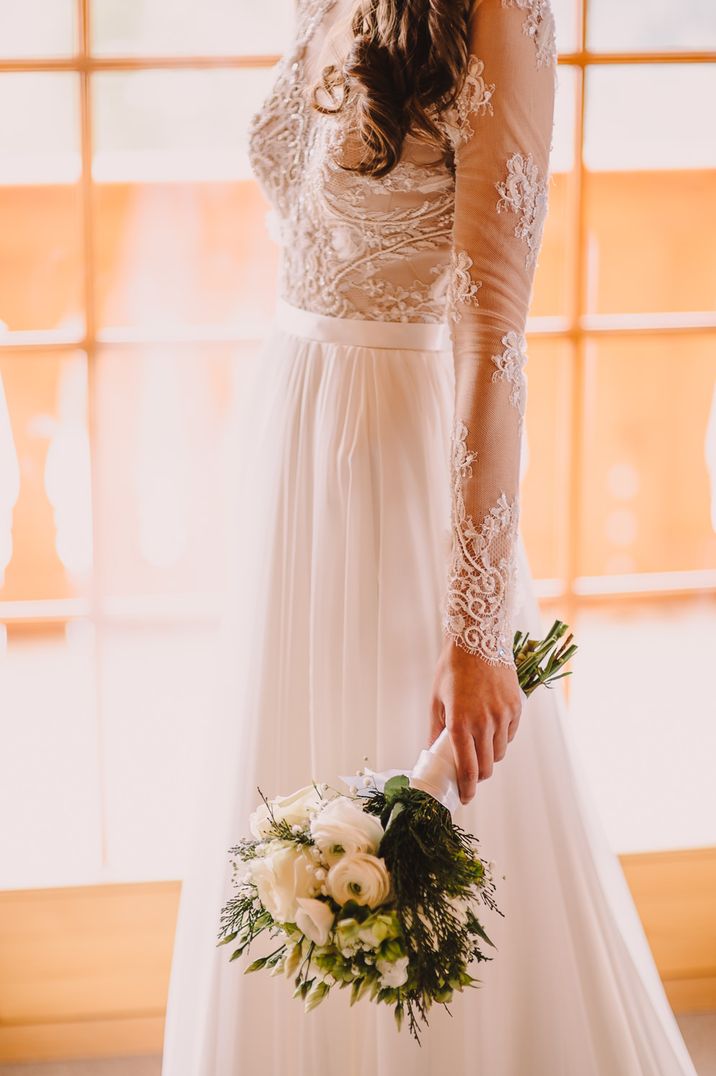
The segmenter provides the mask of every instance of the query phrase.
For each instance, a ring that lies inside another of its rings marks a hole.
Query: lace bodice
[[[282,249],[278,294],[290,304],[333,316],[396,321],[449,321],[455,368],[455,417],[451,451],[452,536],[443,619],[443,630],[462,647],[492,663],[512,664],[511,636],[519,502],[519,459],[526,393],[524,329],[547,205],[547,176],[553,117],[556,59],[553,16],[548,0],[474,0],[471,11],[468,67],[460,95],[450,110],[434,115],[446,137],[447,148],[408,133],[398,165],[384,177],[362,176],[339,167],[357,151],[354,133],[341,115],[320,113],[311,106],[306,89],[317,73],[314,50],[340,9],[342,0],[298,0],[293,43],[278,63],[273,88],[249,125],[250,164],[271,203],[270,226]]]

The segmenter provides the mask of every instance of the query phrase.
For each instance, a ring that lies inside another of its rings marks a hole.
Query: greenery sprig
[[[364,810],[379,816],[385,831],[377,854],[384,859],[391,876],[397,916],[402,929],[402,940],[409,959],[409,976],[406,984],[394,992],[395,1016],[399,1027],[407,1014],[411,1034],[419,1042],[419,1023],[427,1024],[427,1013],[434,1000],[446,1006],[455,992],[480,983],[467,970],[468,962],[491,960],[484,951],[483,944],[494,945],[468,903],[474,906],[476,900],[502,915],[494,900],[495,885],[491,874],[477,853],[478,839],[454,823],[448,809],[427,793],[410,787],[407,775],[399,775],[387,780],[383,792],[373,789],[365,798]]]
[[[496,903],[492,864],[480,860],[477,838],[454,823],[450,811],[426,792],[411,787],[407,773],[387,780],[383,789],[365,787],[359,792],[363,810],[380,818],[383,834],[375,854],[383,859],[390,877],[390,896],[377,909],[352,899],[339,906],[324,886],[319,899],[329,906],[335,920],[328,943],[319,946],[291,922],[276,922],[261,902],[256,885],[251,880],[249,862],[263,855],[271,844],[302,846],[305,853],[315,852],[309,824],[292,825],[275,814],[271,802],[258,790],[268,812],[264,840],[243,839],[232,848],[235,894],[222,909],[218,945],[235,944],[230,960],[240,957],[260,934],[276,935],[277,946],[247,966],[245,974],[265,968],[294,978],[293,996],[303,1000],[306,1011],[321,1003],[333,986],[350,987],[350,1005],[364,997],[391,1005],[399,1028],[406,1017],[412,1036],[420,1043],[420,1031],[434,1002],[448,1006],[455,992],[481,983],[467,971],[469,964],[494,959],[486,954],[485,946],[495,947],[475,913],[480,904],[503,916]],[[563,668],[577,649],[567,625],[556,619],[544,639],[536,641],[523,631],[514,633],[513,652],[520,686],[528,697],[540,685],[549,686],[570,673]],[[320,798],[330,786],[315,789]]]
[[[551,687],[559,679],[571,675],[571,671],[560,671],[579,648],[574,642],[572,632],[560,645],[560,640],[569,629],[567,624],[559,620],[555,620],[546,636],[540,640],[532,640],[527,632],[515,632],[513,643],[513,651],[519,682],[524,693],[528,696],[539,686]]]

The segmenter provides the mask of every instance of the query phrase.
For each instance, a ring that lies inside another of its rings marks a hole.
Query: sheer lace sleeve
[[[448,127],[455,152],[455,210],[448,307],[455,369],[455,417],[451,447],[451,549],[442,629],[460,646],[493,664],[513,665],[512,642],[518,518],[520,449],[526,397],[524,329],[547,205],[547,178],[553,119],[556,64],[553,17],[548,0],[476,0],[471,18],[470,57],[466,81],[452,110]]]

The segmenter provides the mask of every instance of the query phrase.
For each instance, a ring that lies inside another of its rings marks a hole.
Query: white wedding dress
[[[524,329],[546,206],[555,73],[554,26],[548,0],[477,0],[472,14],[466,79],[456,103],[436,118],[450,148],[447,153],[409,133],[398,166],[380,178],[341,169],[357,150],[341,117],[312,109],[304,91],[323,63],[319,52],[351,6],[346,0],[299,0],[294,41],[277,68],[276,82],[251,126],[252,165],[274,208],[283,250],[276,322],[240,384],[233,424],[230,559],[213,711],[201,717],[206,727],[191,865],[182,890],[167,1014],[163,1076],[594,1076],[684,1076],[695,1072],[668,1003],[619,863],[607,844],[579,766],[561,691],[540,689],[530,698],[506,756],[455,819],[480,837],[482,854],[497,863],[499,915],[486,913],[485,926],[497,949],[477,970],[483,985],[433,1009],[421,1046],[396,1028],[390,1008],[363,1002],[351,1008],[340,990],[307,1016],[285,977],[248,975],[216,943],[220,908],[231,892],[228,848],[245,834],[260,788],[268,795],[286,794],[314,779],[333,783],[367,763],[377,770],[412,766],[428,739],[431,691],[436,662],[446,634],[480,661],[510,663],[512,628],[544,631],[518,526],[520,451],[526,393]]]

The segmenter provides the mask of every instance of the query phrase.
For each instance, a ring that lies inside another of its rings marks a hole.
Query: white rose
[[[314,841],[329,864],[335,863],[342,855],[360,852],[376,852],[383,835],[383,828],[378,818],[366,812],[349,797],[339,796],[329,802],[312,820],[310,830]]]
[[[276,821],[285,821],[290,825],[302,825],[306,823],[312,810],[318,807],[322,800],[320,794],[312,784],[302,788],[290,795],[283,797],[279,796],[269,802]],[[263,839],[268,835],[270,824],[270,813],[266,803],[262,802],[251,815],[249,823],[252,835],[258,839]]]
[[[379,958],[376,961],[376,967],[381,976],[381,982],[384,987],[400,987],[406,983],[408,976],[408,966],[409,960],[408,956],[403,956],[394,961],[389,961]]]
[[[271,855],[253,860],[251,878],[257,888],[260,900],[273,919],[278,922],[295,922],[299,898],[314,897],[321,883],[315,877],[315,867],[312,859],[303,848],[292,844],[287,844]]]
[[[391,888],[390,877],[383,860],[362,851],[345,855],[329,869],[326,883],[328,892],[338,904],[343,905],[351,900],[361,905],[375,907],[385,902],[389,897]]]
[[[296,914],[296,926],[312,941],[319,946],[326,945],[335,918],[334,914],[327,902],[309,898],[298,897],[297,901],[298,907]]]

